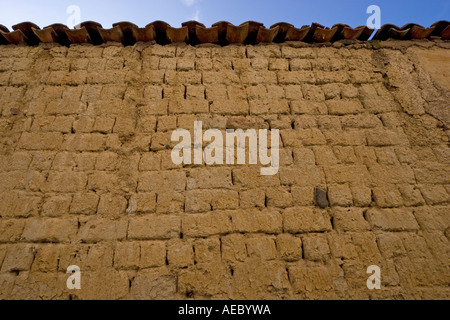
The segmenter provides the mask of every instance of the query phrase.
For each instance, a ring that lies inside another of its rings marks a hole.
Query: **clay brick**
[[[89,249],[86,260],[83,264],[83,269],[91,271],[96,271],[96,270],[108,268],[114,265],[113,259],[114,255],[114,245],[110,243],[108,244],[95,244],[90,246]]]
[[[245,209],[250,208],[258,207],[261,208],[265,207],[265,194],[264,190],[260,189],[250,189],[252,190],[247,190],[239,192],[240,200],[240,207]]]
[[[265,58],[254,58],[250,60],[251,63],[251,67],[255,70],[268,70],[269,61]]]
[[[123,197],[119,195],[106,193],[100,196],[100,200],[98,205],[97,214],[101,216],[117,218],[121,216],[125,213],[127,206],[127,200]]]
[[[51,217],[56,217],[68,214],[69,210],[69,207],[72,200],[72,196],[53,196],[46,199],[43,205],[42,211],[42,215],[44,216]]]
[[[402,242],[402,240],[397,234],[393,233],[383,233],[385,232],[377,234],[377,242],[380,248],[382,255],[386,258],[390,259],[395,258],[401,256],[406,256],[406,251]]]
[[[368,223],[364,217],[364,213],[362,209],[348,208],[345,209],[341,208],[337,208],[332,211],[333,220],[333,224],[334,228],[338,231],[349,232],[360,232],[369,231],[370,227]]]
[[[294,58],[290,60],[290,70],[294,71],[307,70],[311,70],[311,63],[310,61],[305,59],[300,59]]]
[[[363,111],[363,107],[361,103],[357,100],[329,100],[325,103],[327,104],[329,114],[334,115],[338,115],[355,114],[360,113]]]
[[[334,147],[333,148],[334,154],[335,154],[340,163],[349,164],[354,164],[358,163],[358,161],[353,147],[349,146],[336,146]]]
[[[155,171],[160,169],[161,165],[161,158],[160,154],[152,152],[153,153],[146,153],[142,155],[139,165],[139,170],[142,171]]]
[[[365,166],[357,165],[338,165],[324,168],[326,179],[328,183],[347,183],[360,184],[367,185],[371,181],[369,173]]]
[[[61,219],[57,218],[47,219],[30,219],[25,223],[25,227],[21,238],[23,241],[34,242],[67,242],[71,240],[76,234],[78,230],[78,222],[76,218],[67,218]]]
[[[445,232],[446,227],[448,224],[448,217],[446,209],[446,206],[439,207],[435,206],[433,207],[419,207],[414,211],[414,215],[420,226],[422,230],[429,231],[440,231]]]
[[[118,269],[137,269],[140,263],[139,258],[141,254],[141,250],[140,246],[138,242],[120,242],[116,244],[114,255],[114,267]]]
[[[140,193],[138,194],[133,194],[128,202],[128,207],[125,211],[129,214],[136,213],[154,213],[156,210],[156,194],[154,193]]]
[[[230,210],[239,208],[239,195],[237,191],[227,190],[212,190],[211,193],[211,209],[214,210]]]
[[[26,271],[30,270],[32,262],[34,258],[34,250],[33,246],[24,244],[18,244],[12,246],[7,250],[5,258],[3,262],[1,272],[21,271]]]
[[[133,217],[130,221],[128,229],[128,236],[132,239],[141,240],[168,239],[178,237],[180,232],[181,222],[179,217],[173,216],[146,215],[146,216],[137,217]]]
[[[266,188],[267,205],[268,207],[272,207],[285,208],[291,206],[293,202],[293,198],[290,192],[284,188],[268,188],[267,190]]]
[[[381,120],[375,115],[371,114],[359,114],[357,115],[347,115],[342,117],[341,119],[343,128],[376,128],[381,126],[382,124]]]
[[[277,255],[277,250],[275,242],[275,238],[266,236],[253,236],[245,240],[247,249],[247,253],[249,257],[256,257],[262,260],[272,260],[276,259]]]
[[[409,144],[409,141],[406,136],[403,132],[398,132],[385,130],[383,131],[374,131],[367,133],[367,141],[369,146],[378,146],[376,147],[384,146],[388,146],[404,144]]]
[[[195,256],[195,263],[208,263],[218,261],[221,259],[221,243],[220,239],[216,238],[209,238],[205,239],[198,239],[194,242]]]
[[[0,158],[0,167],[2,171],[6,171],[25,170],[29,167],[32,161],[33,157],[31,154],[24,152],[16,152],[10,155],[1,155]]]
[[[185,208],[186,212],[191,213],[202,212],[206,212],[211,211],[212,207],[211,208],[211,203],[212,197],[210,192],[202,190],[192,190],[187,192],[186,193],[186,199]]]
[[[207,71],[203,72],[203,84],[208,85],[224,85],[239,84],[239,78],[236,73],[235,73],[231,71],[225,71],[223,70],[219,72],[211,71]]]
[[[227,296],[230,291],[231,285],[229,270],[224,266],[217,267],[214,263],[209,263],[207,264],[198,265],[188,270],[185,269],[180,272],[179,281],[179,290],[187,296],[197,295],[200,296],[213,296],[222,297]],[[211,287],[210,283],[215,283],[215,285]]]
[[[45,245],[42,247],[38,248],[31,268],[33,272],[49,272],[56,273],[58,266],[59,250],[60,251],[58,246],[51,244],[49,245]]]
[[[271,187],[275,187],[280,185],[280,179],[278,175],[268,176],[261,176],[260,168],[256,167],[247,167],[240,169],[233,169],[233,183],[242,187],[247,188]]]
[[[251,71],[245,72],[241,74],[240,78],[243,84],[247,85],[270,84],[277,84],[277,74],[273,71],[264,71],[260,70],[262,71]]]
[[[91,215],[96,213],[97,212],[97,208],[99,201],[99,196],[93,193],[84,193],[80,194],[75,194],[72,201],[70,208],[70,213],[73,214],[78,214]]]
[[[297,207],[293,208],[289,208],[284,210],[283,215],[283,230],[288,233],[295,233],[322,232],[331,230],[331,226],[329,221],[325,219],[320,211],[314,211],[313,209],[306,207]]]
[[[315,154],[314,154],[313,150],[312,150],[308,148],[295,148],[293,151],[294,164],[298,167],[302,167],[315,166],[317,162],[315,158]]]
[[[300,129],[298,130],[281,130],[281,136],[284,146],[293,147],[299,147],[315,145],[322,145],[326,144],[325,138],[319,129]]]
[[[256,232],[269,233],[280,233],[282,228],[282,215],[278,212],[269,210],[265,210],[260,212],[254,209],[250,210],[242,211],[234,211],[232,214],[232,222],[234,227],[236,231],[241,232],[258,233]]]
[[[303,83],[314,83],[315,81],[314,73],[309,71],[280,71],[277,73],[278,77],[278,83],[284,85],[296,84]]]
[[[272,100],[266,101],[256,100],[252,100],[254,101],[250,101],[250,114],[252,115],[271,114],[275,113],[276,114],[288,114],[290,110],[289,105],[287,101],[279,100]]]
[[[341,184],[339,185],[333,185],[329,186],[328,191],[328,196],[331,206],[341,206],[343,207],[352,206],[353,204],[352,196],[350,188],[347,184]]]
[[[448,176],[449,171],[448,166],[437,164],[427,163],[423,163],[422,167],[414,169],[414,172],[416,176],[418,183],[429,184],[429,185],[438,184],[450,184],[450,179]]]
[[[169,102],[169,114],[190,114],[192,113],[196,114],[203,113],[208,113],[209,109],[209,105],[207,101],[201,100],[181,100],[179,101],[173,101]],[[216,112],[220,113],[221,107],[216,106]],[[222,107],[225,108],[227,107]]]
[[[72,172],[66,171],[68,172],[51,172],[48,178],[48,189],[53,192],[63,192],[63,193],[83,191],[87,183],[87,177],[85,173],[79,172]]]
[[[92,134],[79,134],[69,135],[65,137],[64,145],[63,143],[62,148],[63,150],[72,151],[98,151],[102,150],[105,146],[106,140],[106,136],[102,134]]]
[[[321,265],[316,265],[306,268],[303,266],[293,266],[288,268],[289,274],[289,278],[294,280],[292,285],[294,292],[301,293],[306,292],[310,292],[314,289],[320,291],[322,296],[326,292],[332,290],[332,279],[329,270],[325,266]]]
[[[52,170],[64,172],[69,170],[76,171],[87,171],[94,170],[97,155],[92,153],[86,153],[64,152],[60,152],[54,157],[52,165]]]
[[[140,242],[140,260],[139,264],[140,268],[150,268],[163,266],[165,264],[166,256],[166,247],[164,242],[160,241],[153,241],[149,242]]]
[[[186,176],[185,172],[179,171],[167,171],[162,173],[156,172],[145,172],[140,174],[138,185],[138,191],[142,192],[153,191],[153,192],[176,191],[184,191],[186,184]]]
[[[330,251],[327,238],[327,235],[323,234],[317,234],[315,235],[307,235],[302,237],[303,250],[303,254],[306,260],[315,261],[325,261],[329,259]]]
[[[346,129],[348,130],[323,130],[323,134],[325,137],[329,145],[357,146],[366,145],[366,138],[363,132],[360,130]]]
[[[2,219],[0,222],[0,242],[3,243],[16,242],[19,240],[24,228],[25,222],[24,220],[14,219]],[[0,261],[2,260],[0,257]]]
[[[62,144],[63,140],[63,134],[54,132],[48,133],[30,133],[24,132],[19,143],[19,148],[26,150],[54,150],[60,148]]]
[[[344,71],[334,70],[332,72],[322,71],[316,71],[314,72],[315,80],[317,84],[328,83],[348,83],[349,81],[349,77],[348,73]]]
[[[282,47],[281,48],[282,56],[285,58],[292,58],[309,59],[313,59],[317,57],[317,55],[314,49],[312,48],[297,48],[285,46],[284,46]]]
[[[372,193],[371,189],[363,185],[359,185],[357,184],[351,186],[351,190],[353,199],[354,206],[361,207],[369,206],[371,204],[372,200]]]
[[[288,85],[284,87],[286,99],[291,100],[303,100],[303,93],[300,85]]]
[[[194,264],[194,254],[193,247],[191,243],[179,240],[176,240],[168,245],[167,255],[167,259],[170,266],[183,268],[190,266]]]
[[[245,100],[217,100],[212,103],[210,109],[212,114],[229,115],[245,115],[249,114],[250,107],[249,106],[248,102]]]
[[[279,234],[276,239],[277,248],[280,256],[284,260],[289,262],[296,261],[302,258],[302,243],[301,238],[292,235],[286,234]]]
[[[325,178],[323,172],[319,167],[315,166],[307,166],[302,168],[280,168],[280,180],[282,185],[293,185],[302,187],[311,186],[315,186],[325,183]]]
[[[449,195],[446,190],[442,185],[425,185],[420,188],[420,190],[424,198],[429,205],[436,205],[449,203],[450,199]]]
[[[315,161],[318,165],[325,166],[330,166],[335,165],[339,162],[338,161],[334,153],[332,148],[328,146],[314,146],[313,148],[315,157],[314,157],[316,161]]]
[[[415,184],[416,179],[413,170],[409,166],[403,165],[382,166],[378,165],[371,165],[368,167],[370,174],[376,179],[384,183],[395,184],[404,184],[402,183],[411,184]]]
[[[184,211],[185,205],[185,198],[183,194],[178,192],[162,192],[157,194],[157,213],[175,213]]]
[[[289,69],[289,61],[284,59],[273,59],[269,60],[269,70],[274,71],[288,71]]]
[[[314,204],[314,188],[312,187],[291,187],[291,192],[293,200],[294,203],[299,206],[310,206]]]
[[[126,271],[118,271],[112,268],[106,268],[105,272],[95,271],[87,272],[83,273],[84,277],[85,285],[81,294],[80,292],[80,299],[87,300],[92,300],[96,297],[107,300],[117,300],[124,299],[127,295],[129,291],[129,280]],[[112,287],[108,282],[108,279],[116,284]]]
[[[232,234],[224,236],[221,240],[222,246],[222,259],[228,263],[232,263],[241,262],[245,261],[247,254],[247,250],[245,244],[245,240],[244,235],[240,234]]]
[[[191,214],[187,216],[183,217],[182,226],[183,235],[190,237],[206,237],[214,235],[225,234],[231,232],[232,228],[232,222],[230,218],[230,213],[222,211],[217,211],[213,213],[201,214]]]
[[[42,200],[41,197],[26,194],[22,192],[3,192],[0,196],[0,202],[3,208],[2,213],[2,217],[21,217],[26,218],[38,215],[41,207]]]
[[[391,185],[385,185],[382,187],[377,187],[373,189],[373,197],[377,206],[383,208],[388,207],[399,207],[403,205],[402,197],[400,193],[396,187]]]
[[[419,229],[417,222],[414,217],[414,216],[409,210],[405,209],[369,209],[366,215],[367,219],[374,230],[393,231],[415,231]]]
[[[250,58],[258,57],[277,58],[281,57],[281,54],[280,47],[272,44],[270,44],[266,46],[256,47],[252,47],[250,46],[246,48],[247,50],[247,56]]]
[[[231,173],[231,168],[197,168],[195,169],[191,169],[189,176],[187,180],[187,190],[198,189],[224,188],[229,188],[232,186]]]
[[[104,240],[109,241],[118,240],[122,240],[126,238],[127,234],[127,220],[111,220],[108,218],[104,218],[96,216],[92,216],[84,219],[80,219],[81,224],[80,229],[78,233],[78,237],[83,241],[88,242],[98,242]]]
[[[177,287],[176,284],[177,283],[176,276],[171,273],[170,271],[165,268],[161,268],[157,269],[150,269],[139,272],[133,283],[131,290],[132,294],[137,299],[145,300],[148,299],[167,299],[174,296]]]
[[[117,168],[118,155],[112,152],[103,152],[98,154],[97,159],[95,166],[96,171],[97,170],[106,171],[113,171]]]
[[[352,241],[351,235],[347,234],[330,233],[328,236],[328,241],[330,249],[331,254],[336,258],[353,259],[357,258],[357,253]]]

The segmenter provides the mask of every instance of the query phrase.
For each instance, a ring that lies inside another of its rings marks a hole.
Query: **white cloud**
[[[196,1],[197,0],[181,0],[181,1],[185,6],[190,7],[194,5]]]

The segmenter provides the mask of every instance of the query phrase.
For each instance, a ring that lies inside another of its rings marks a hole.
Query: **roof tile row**
[[[217,22],[209,28],[196,21],[190,21],[183,23],[181,28],[175,28],[162,21],[155,21],[142,28],[130,22],[116,22],[111,29],[104,29],[101,24],[91,21],[80,23],[79,28],[71,29],[62,24],[54,24],[41,29],[32,22],[24,22],[13,26],[13,31],[9,31],[6,27],[0,24],[0,44],[21,44],[36,45],[40,43],[57,43],[67,46],[71,44],[90,43],[97,45],[108,42],[120,42],[126,45],[132,45],[137,42],[155,42],[163,45],[172,43],[183,42],[193,45],[211,43],[223,45],[234,44],[280,43],[288,41],[300,41],[312,43],[334,42],[341,40],[354,40],[367,41],[375,31],[365,26],[353,28],[345,24],[336,24],[330,29],[316,23],[298,28],[286,22],[276,23],[267,29],[261,22],[249,21],[237,26],[225,21]],[[412,23],[400,27],[390,24],[383,25],[376,33],[372,39],[376,40],[386,40],[391,38],[399,40],[422,39],[450,39],[450,21],[438,21],[428,28]]]

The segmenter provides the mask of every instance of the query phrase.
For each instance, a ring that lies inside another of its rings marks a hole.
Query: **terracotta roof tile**
[[[79,43],[90,43],[97,45],[108,42],[120,42],[126,45],[132,45],[138,42],[155,42],[162,45],[179,42],[183,42],[193,45],[208,43],[217,43],[221,45],[234,44],[280,43],[288,41],[301,41],[311,43],[335,42],[340,40],[367,41],[375,31],[365,26],[353,28],[344,24],[337,24],[330,28],[316,23],[298,28],[291,24],[284,22],[276,23],[267,29],[262,23],[254,21],[248,21],[236,26],[226,21],[221,21],[214,24],[209,28],[196,21],[185,21],[180,28],[173,27],[163,21],[155,21],[142,28],[130,22],[117,22],[109,29],[94,21],[87,21],[80,24],[79,29],[70,29],[66,26],[61,24],[53,24],[42,29],[38,26],[30,22],[25,22],[15,25],[12,31],[0,24],[0,45],[11,44],[21,44],[36,45],[40,43],[58,43],[66,46]],[[415,39],[450,40],[450,21],[438,21],[428,28],[417,24],[411,23],[401,27],[391,24],[384,24],[376,33],[372,39],[382,41],[390,39],[405,40]]]

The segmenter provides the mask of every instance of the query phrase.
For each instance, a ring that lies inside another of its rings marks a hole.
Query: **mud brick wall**
[[[220,47],[162,46],[157,45],[44,47],[0,46],[0,299],[218,299],[308,299],[353,298],[364,299],[449,298],[450,174],[449,126],[450,54],[448,42],[386,42],[369,44],[320,46],[294,44]],[[280,129],[280,170],[275,176],[260,176],[260,165],[178,166],[171,162],[171,133],[177,128],[192,130],[194,121],[202,120],[204,128]],[[382,289],[371,291],[366,286],[368,265],[381,267]],[[81,267],[81,290],[68,290],[66,268],[72,264]],[[322,209],[315,200],[316,187],[326,192],[328,204]]]

